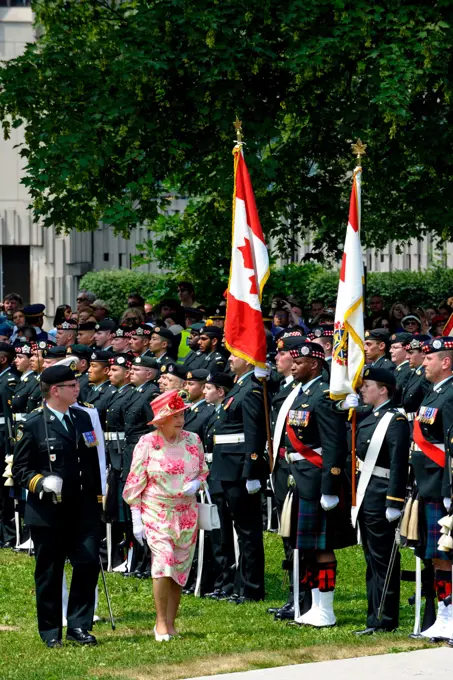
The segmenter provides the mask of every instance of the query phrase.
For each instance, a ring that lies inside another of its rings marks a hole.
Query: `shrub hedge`
[[[395,301],[402,301],[411,306],[436,306],[443,300],[453,295],[453,269],[446,269],[438,266],[423,272],[405,271],[397,271],[389,273],[373,272],[367,275],[366,290],[367,297],[373,294],[379,294],[383,296],[388,307]],[[165,297],[176,297],[176,282],[171,274],[150,274],[131,270],[121,269],[112,271],[104,270],[86,273],[79,286],[95,293],[97,297],[107,301],[111,306],[113,315],[119,316],[126,307],[128,293],[137,292],[154,303]],[[271,275],[265,289],[265,298],[263,308],[266,309],[271,298],[277,292],[295,296],[304,307],[315,299],[320,299],[324,302],[337,299],[338,271],[325,268],[318,264],[308,263],[302,265],[292,264],[279,268],[273,267]],[[199,297],[206,305],[215,306],[219,301],[215,293],[211,294],[208,281]]]

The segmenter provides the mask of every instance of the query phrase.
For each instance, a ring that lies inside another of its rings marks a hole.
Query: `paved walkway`
[[[354,678],[361,680],[403,680],[407,678],[414,678],[426,680],[453,680],[453,648],[443,647],[432,649],[382,655],[295,665],[212,676],[205,676],[197,680],[310,680],[314,677],[318,680],[350,680]]]

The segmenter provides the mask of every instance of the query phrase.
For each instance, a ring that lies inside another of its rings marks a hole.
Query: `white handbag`
[[[205,490],[200,492],[201,502],[197,503],[198,511],[198,529],[206,531],[210,531],[214,529],[220,529],[220,520],[217,506],[212,503],[208,489],[206,487]],[[206,502],[204,502],[204,495],[206,494]]]

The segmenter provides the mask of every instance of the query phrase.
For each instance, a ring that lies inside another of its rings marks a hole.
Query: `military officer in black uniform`
[[[0,467],[1,476],[0,507],[0,547],[14,547],[15,543],[14,502],[12,494],[12,488],[13,484],[12,475],[5,478],[3,474],[12,462],[12,438],[13,428],[11,404],[13,395],[19,378],[16,372],[11,370],[11,365],[16,353],[10,344],[1,342],[0,347],[0,443],[2,455],[4,462]]]
[[[196,370],[186,372],[185,377],[184,389],[188,394],[188,400],[191,404],[190,408],[185,411],[184,430],[193,432],[199,435],[203,442],[203,433],[205,424],[212,414],[214,407],[205,400],[203,392],[206,380],[210,374],[204,369],[194,369]]]
[[[206,369],[210,373],[219,372],[223,372],[226,366],[227,360],[220,352],[223,335],[223,330],[217,326],[211,325],[206,325],[200,330],[199,347],[203,356],[203,362],[200,358],[200,364],[196,367]]]
[[[86,402],[94,406],[98,411],[101,424],[103,429],[105,429],[106,419],[106,411],[109,403],[117,389],[111,385],[109,379],[109,361],[113,353],[103,350],[93,350],[90,359],[90,365],[88,370],[88,374],[90,382],[90,390],[87,396]]]
[[[432,384],[432,388],[424,397],[414,422],[411,462],[423,507],[422,528],[421,535],[425,538],[422,548],[417,550],[422,559],[432,559],[435,572],[435,587],[439,602],[437,617],[434,625],[421,633],[421,636],[436,640],[449,639],[453,636],[451,593],[451,553],[440,551],[437,543],[441,537],[441,527],[438,522],[446,513],[450,506],[450,491],[444,483],[449,474],[446,465],[445,444],[450,435],[453,419],[453,337],[440,337],[431,339],[422,346],[425,356],[424,364],[426,379]]]
[[[412,337],[408,344],[406,344],[406,349],[409,359],[409,364],[411,369],[411,373],[403,388],[402,395],[402,404],[409,422],[412,423],[426,393],[430,390],[432,386],[425,376],[425,370],[423,364],[425,355],[423,351],[423,347],[424,343],[430,340],[430,336],[422,335],[418,335]]]
[[[134,358],[132,364],[130,378],[131,383],[134,387],[128,399],[121,403],[121,417],[124,424],[125,442],[123,453],[121,477],[123,488],[129,473],[134,449],[140,438],[152,430],[153,426],[149,424],[154,418],[151,402],[160,393],[153,381],[155,370],[155,358],[148,356]],[[128,535],[133,544],[133,552],[128,575],[144,578],[150,577],[150,556],[147,544],[143,547],[133,538],[131,517],[128,504],[123,503]]]
[[[66,351],[66,356],[74,356],[78,358],[77,372],[76,377],[78,378],[80,387],[79,399],[82,403],[88,401],[88,396],[91,390],[90,381],[88,372],[91,356],[93,352],[93,348],[86,345],[76,344],[68,347]]]
[[[396,407],[402,407],[402,395],[404,388],[410,377],[411,371],[408,354],[406,348],[407,343],[412,339],[412,334],[404,332],[395,333],[390,336],[390,355],[392,362],[395,366],[396,391],[393,396],[393,401]]]
[[[183,389],[186,375],[186,371],[183,365],[180,365],[169,361],[168,363],[160,364],[159,369],[160,375],[157,382],[160,392],[170,391],[176,389],[179,391]],[[155,358],[153,362],[157,362]]]
[[[29,398],[36,386],[36,374],[32,369],[30,365],[30,360],[32,352],[32,346],[28,343],[22,343],[15,347],[16,356],[14,360],[15,367],[21,375],[20,379],[16,386],[12,400],[12,406],[13,418],[16,428],[19,423],[24,421],[27,413],[27,407]]]
[[[349,508],[346,500],[346,478],[344,473],[347,454],[345,417],[335,410],[329,397],[329,385],[322,380],[324,350],[319,344],[307,342],[290,351],[293,361],[292,371],[294,379],[301,384],[299,390],[294,396],[292,403],[287,402],[283,413],[286,417],[285,456],[291,467],[290,471],[295,481],[299,498],[299,509],[296,547],[305,557],[306,571],[302,579],[305,585],[311,588],[312,608],[297,619],[297,623],[317,627],[335,626],[336,620],[333,608],[334,593],[336,581],[336,562],[334,550],[351,545],[354,541],[353,532],[349,530],[350,526]]]
[[[115,353],[127,353],[130,349],[130,327],[125,325],[121,325],[114,331],[112,331],[111,339],[112,351]]]
[[[392,573],[381,620],[377,619],[380,601],[395,538],[396,523],[401,515],[406,495],[410,434],[408,421],[394,405],[393,396],[397,388],[396,372],[372,367],[365,369],[361,392],[364,404],[372,406],[372,412],[364,416],[357,426],[356,453],[360,475],[358,481],[356,510],[367,567],[366,578],[368,609],[366,628],[355,633],[359,635],[368,635],[380,631],[390,631],[398,628],[400,591],[400,556],[398,552]]]
[[[207,595],[212,599],[224,600],[229,598],[233,593],[236,575],[233,524],[233,520],[224,494],[222,484],[212,473],[212,467],[215,431],[217,423],[220,418],[219,411],[234,386],[234,380],[232,376],[226,373],[214,373],[208,375],[204,388],[204,394],[207,402],[214,407],[209,419],[205,422],[202,440],[205,451],[205,459],[210,471],[208,479],[208,485],[212,501],[217,506],[221,525],[220,529],[209,532],[210,543],[213,557],[213,592]]]
[[[241,358],[231,355],[229,361],[231,369],[236,376],[236,383],[219,410],[219,418],[213,430],[214,436],[213,461],[211,473],[216,480],[220,481],[227,505],[233,519],[239,542],[239,562],[240,584],[239,591],[230,600],[240,605],[248,600],[260,600],[264,598],[264,557],[260,489],[265,487],[265,480],[268,474],[268,466],[264,457],[266,438],[265,414],[262,387],[254,377],[254,367]]]
[[[169,363],[176,363],[177,347],[175,336],[170,330],[163,326],[157,326],[152,329],[149,344],[150,351],[160,365],[166,365]]]
[[[44,369],[44,362],[43,353],[50,347],[46,340],[41,340],[31,344],[32,351],[30,358],[30,368],[34,373],[32,380],[34,380],[34,387],[28,398],[26,413],[30,413],[41,405],[42,401],[42,396],[40,386],[40,375]]]
[[[376,368],[386,368],[390,370],[394,370],[395,366],[387,357],[390,335],[389,330],[379,328],[365,332],[365,339],[364,346],[366,362],[366,366],[372,366]]]
[[[138,325],[138,327],[131,329],[130,334],[130,341],[129,339],[130,350],[136,357],[140,356],[151,355],[149,348],[149,343],[152,332],[151,326],[145,323]]]
[[[296,385],[292,371],[293,359],[289,351],[303,344],[306,339],[300,333],[289,331],[282,334],[277,342],[276,366],[280,379],[279,390],[273,395],[271,403],[271,424],[273,439],[279,436],[276,432],[276,427],[278,415],[283,404]],[[285,426],[280,432],[280,442],[274,441],[272,480],[278,515],[280,520],[284,503],[288,493],[291,471],[291,464],[285,458],[286,449],[284,445],[285,433]],[[290,620],[294,618],[293,581],[293,548],[295,541],[295,537],[283,537],[283,546],[285,554],[285,559],[282,566],[289,574],[290,589],[287,602],[281,607],[268,609],[269,613],[274,614],[276,619],[286,619]]]
[[[122,542],[124,534],[124,518],[123,503],[121,494],[123,486],[121,479],[121,475],[123,467],[123,452],[125,444],[125,427],[122,408],[128,401],[134,388],[130,381],[130,371],[132,364],[132,358],[130,354],[115,354],[109,361],[109,376],[110,382],[117,390],[109,402],[106,412],[106,429],[104,434],[106,445],[106,453],[108,469],[108,492],[106,502],[106,520],[113,525],[112,538],[112,547]],[[114,551],[112,557],[112,562],[114,569],[121,561],[121,553]]]
[[[96,349],[102,349],[106,351],[113,351],[112,341],[114,334],[118,327],[116,323],[113,319],[108,318],[103,320],[96,324],[95,329],[95,339]]]
[[[28,491],[25,519],[30,526],[35,550],[36,567],[35,572],[36,595],[39,634],[48,647],[60,647],[62,636],[62,583],[65,560],[70,559],[73,571],[68,607],[67,640],[86,645],[96,645],[96,639],[88,632],[92,627],[97,579],[99,566],[100,509],[102,503],[101,478],[96,445],[98,445],[89,414],[70,406],[76,401],[79,387],[73,371],[63,366],[53,366],[42,373],[42,389],[45,407],[29,415],[25,422],[20,423],[17,431],[13,467],[14,481]]]
[[[78,327],[77,338],[77,343],[81,345],[85,345],[93,349],[94,349],[96,344],[95,335],[97,322],[93,321],[88,321],[84,323],[80,323]]]
[[[312,328],[311,331],[307,337],[311,341],[320,344],[324,350],[326,364],[323,373],[323,380],[327,383],[330,379],[330,374],[333,349],[333,345],[334,325],[329,323],[321,324]]]
[[[185,357],[183,365],[186,370],[193,370],[201,367],[201,363],[204,362],[204,356],[199,347],[200,330],[204,327],[204,323],[194,323],[187,329],[190,330],[190,335],[188,341],[188,346],[190,347],[190,351]]]
[[[66,357],[67,346],[52,346],[42,351],[43,361],[43,370],[53,365],[62,360]]]

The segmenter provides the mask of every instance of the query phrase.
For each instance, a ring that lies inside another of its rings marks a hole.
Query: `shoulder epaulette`
[[[91,404],[87,402],[83,402],[82,405],[88,408],[92,408],[93,409],[95,408],[94,405]]]

